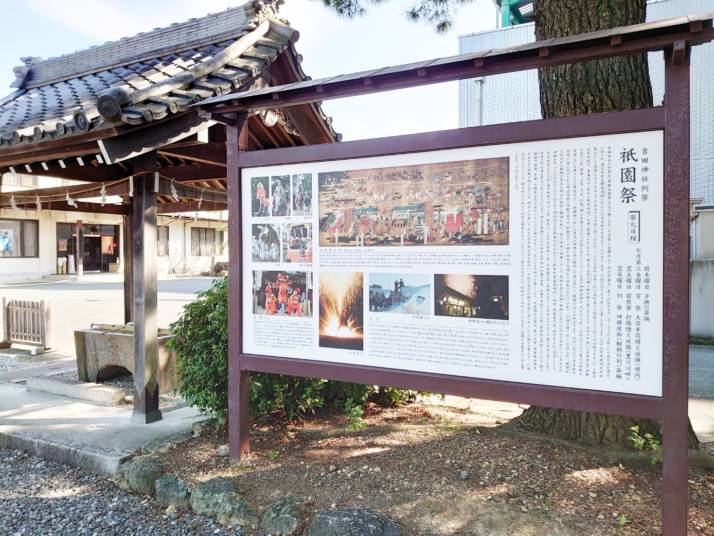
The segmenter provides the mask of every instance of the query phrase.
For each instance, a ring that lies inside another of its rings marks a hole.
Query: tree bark
[[[638,54],[600,60],[539,69],[541,110],[544,118],[553,118],[592,113],[628,110],[652,106],[652,93],[646,55]],[[536,38],[540,40],[646,22],[646,0],[534,0]],[[609,415],[547,408],[532,406],[512,422],[537,432],[587,444],[633,447],[628,439],[632,426],[638,425],[641,436],[648,432],[660,438],[660,426],[656,422]],[[699,445],[690,423],[689,444],[693,449]]]
[[[539,73],[541,106],[543,118],[554,118],[591,113],[632,110],[652,106],[652,93],[647,62],[645,53],[541,69]],[[646,0],[571,0],[567,2],[560,0],[535,0],[534,6],[536,39],[541,40],[572,35],[645,22],[646,18]]]

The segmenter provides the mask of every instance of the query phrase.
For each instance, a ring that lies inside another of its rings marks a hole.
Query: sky
[[[496,28],[496,11],[492,0],[470,0],[459,11],[453,28],[446,34],[437,34],[429,24],[408,21],[405,12],[411,3],[403,0],[391,0],[369,7],[366,16],[351,20],[342,19],[316,0],[286,0],[279,14],[301,33],[296,48],[304,59],[302,66],[307,75],[317,78],[458,54],[458,35]],[[25,56],[52,57],[203,15],[241,4],[240,0],[15,0],[4,5],[0,28],[3,44],[0,54],[0,96],[10,93],[9,84],[15,79],[11,68],[21,64],[20,58]],[[333,126],[347,140],[447,129],[458,127],[458,82],[448,83],[329,101],[323,104],[325,111],[334,119]]]

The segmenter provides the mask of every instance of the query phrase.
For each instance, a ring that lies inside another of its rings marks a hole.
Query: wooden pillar
[[[241,369],[240,362],[242,350],[242,324],[241,320],[243,299],[242,278],[242,251],[241,228],[242,224],[241,207],[241,177],[239,158],[240,151],[247,148],[248,129],[246,113],[234,114],[235,121],[226,126],[228,207],[229,280],[229,301],[228,305],[229,319],[228,367],[229,410],[228,419],[229,441],[229,454],[231,459],[236,460],[250,453],[249,436],[249,372]]]
[[[134,361],[134,374],[135,394],[132,420],[145,425],[162,419],[159,407],[158,366],[157,297],[157,214],[155,185],[159,175],[153,171],[155,167],[152,159],[149,167],[152,171],[133,176],[133,219],[132,223],[133,275]]]
[[[664,399],[662,421],[663,451],[662,485],[662,532],[664,536],[687,536],[688,426],[688,353],[689,331],[689,209],[690,181],[690,73],[689,48],[684,41],[675,42],[673,49],[665,52],[665,122],[664,145],[664,243],[663,358],[663,395]]]
[[[132,214],[125,214],[122,218],[122,262],[124,278],[123,288],[124,306],[124,324],[132,322],[133,316],[133,257],[132,253],[133,251]],[[130,180],[134,180],[130,176]]]
[[[75,270],[77,279],[81,279],[83,275],[83,261],[84,247],[83,224],[81,220],[77,220],[75,226],[76,239],[75,256]]]

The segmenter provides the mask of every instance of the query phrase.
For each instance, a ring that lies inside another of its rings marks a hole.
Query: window
[[[157,246],[158,256],[169,256],[169,230],[168,226],[159,226],[157,229]]]
[[[7,173],[2,176],[2,180],[3,186],[28,187],[34,188],[38,188],[38,180],[37,176],[30,175],[18,173],[17,174]]]
[[[218,246],[217,233],[216,229],[210,228],[193,227],[191,230],[191,252],[192,256],[212,256],[218,254]]]
[[[0,257],[38,257],[38,245],[39,237],[37,220],[18,220],[2,219],[0,222]]]
[[[216,254],[221,255],[225,254],[226,242],[226,232],[223,230],[217,230],[216,234],[217,236],[217,245]]]

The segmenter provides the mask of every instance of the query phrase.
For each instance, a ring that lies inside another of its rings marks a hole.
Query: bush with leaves
[[[226,277],[215,281],[210,289],[199,294],[198,299],[185,306],[182,316],[170,326],[174,337],[167,345],[177,356],[176,366],[179,391],[185,400],[205,414],[219,421],[227,415],[228,399],[228,372],[227,361],[228,339],[228,282]],[[394,405],[412,401],[417,393],[398,389],[268,374],[252,373],[249,392],[251,415],[257,422],[273,415],[293,420],[322,408],[332,408],[343,409],[348,406],[354,411],[370,401],[383,405]]]

